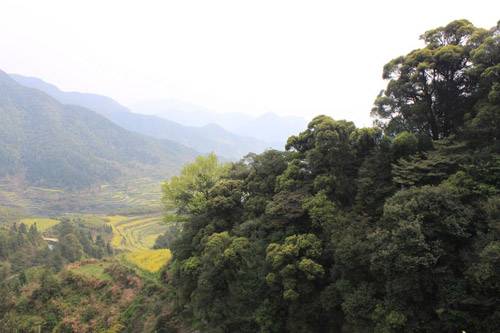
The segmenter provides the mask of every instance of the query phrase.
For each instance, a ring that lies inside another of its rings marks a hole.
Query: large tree
[[[425,48],[414,50],[405,56],[401,56],[384,65],[383,78],[389,81],[387,89],[381,92],[371,113],[382,120],[388,120],[386,127],[391,134],[405,131],[428,134],[435,140],[448,136],[456,131],[463,123],[465,114],[469,111],[477,100],[476,95],[478,88],[478,78],[474,72],[475,64],[471,58],[471,54],[482,42],[487,34],[487,30],[475,28],[468,20],[456,20],[445,26],[425,32],[421,37],[426,44]]]

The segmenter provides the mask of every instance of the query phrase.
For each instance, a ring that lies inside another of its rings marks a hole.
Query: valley
[[[124,82],[106,81],[114,76],[86,70],[81,85],[70,75],[58,82],[112,94],[129,85],[121,94],[140,113],[135,113],[105,95],[65,91],[40,79],[0,71],[0,332],[197,333],[298,333],[500,332],[500,22],[488,29],[478,27],[461,18],[420,34],[421,47],[388,61],[382,69],[387,88],[380,91],[371,106],[372,127],[361,127],[352,119],[337,119],[323,111],[335,106],[351,112],[367,81],[368,47],[355,52],[356,41],[341,44],[354,62],[331,60],[330,54],[312,46],[339,41],[334,35],[298,34],[309,27],[304,23],[287,38],[286,25],[271,35],[272,42],[255,48],[244,48],[256,29],[254,18],[244,32],[235,30],[237,39],[223,32],[239,22],[220,20],[222,30],[207,30],[203,46],[170,61],[184,80],[168,81],[175,72],[164,59],[194,42],[201,31],[185,36],[180,29],[172,29],[183,45],[167,54],[145,52],[148,38],[126,16],[127,25],[113,25],[117,30],[132,27],[145,43],[132,43],[134,34],[126,34],[121,44],[108,37],[94,52],[106,54],[106,46],[127,47],[109,64]],[[181,92],[180,85],[194,85],[181,96],[195,97],[229,113],[216,115],[211,109],[167,97]],[[125,68],[130,49],[140,50],[140,80]],[[226,89],[213,96],[195,93],[194,84],[204,82],[203,91],[224,81]],[[167,29],[153,39],[168,48],[173,42]],[[243,105],[259,108],[249,115],[228,111]],[[301,72],[320,72],[340,90],[311,74],[301,78]],[[98,63],[106,59],[91,56],[83,48],[77,53]],[[293,45],[284,56],[277,52],[288,39]],[[301,116],[311,112],[320,112],[307,125]],[[210,53],[222,45],[231,45],[232,52]],[[294,56],[300,49],[311,54],[298,61]],[[221,44],[211,44],[211,37],[225,35]],[[149,76],[163,80],[155,87],[150,86]],[[389,52],[390,43],[372,39]],[[191,18],[199,21],[207,14],[202,10]],[[219,75],[229,65],[233,76]],[[154,25],[168,21],[163,12]],[[289,116],[263,111],[271,107]],[[277,67],[269,71],[258,59]],[[391,35],[387,31],[377,31],[381,39]],[[364,55],[363,67],[353,55]],[[213,73],[202,80],[196,72]],[[279,7],[279,19],[288,13]],[[72,43],[58,42],[62,50]],[[79,26],[65,25],[70,33]],[[83,46],[81,35],[73,41]]]

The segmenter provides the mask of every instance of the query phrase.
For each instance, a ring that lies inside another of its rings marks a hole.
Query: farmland
[[[36,228],[42,233],[46,231],[48,229],[60,223],[60,220],[45,218],[27,218],[19,221],[19,223],[22,223],[29,227],[32,225],[36,224]]]
[[[128,253],[123,256],[124,260],[130,264],[150,273],[157,273],[172,257],[171,253],[169,249],[159,249],[157,250],[145,250]]]
[[[122,216],[110,216],[106,217],[107,223],[112,228],[114,236],[112,240],[111,245],[120,252],[124,252],[120,257],[125,264],[137,268],[150,274],[154,274],[158,272],[162,266],[166,264],[171,258],[171,252],[167,249],[160,249],[156,250],[152,249],[157,237],[176,225],[177,222],[162,223],[162,215],[146,216],[143,215],[130,217]]]
[[[38,216],[53,216],[69,214],[106,214],[111,211],[127,209],[131,207],[153,210],[161,210],[160,200],[161,196],[161,180],[146,177],[142,178],[124,180],[113,184],[100,184],[84,190],[67,191],[60,189],[24,186],[14,179],[0,179],[0,206],[12,207]]]
[[[108,224],[112,228],[114,235],[111,245],[115,248],[122,251],[129,252],[140,250],[147,250],[152,248],[157,237],[165,232],[171,225],[171,223],[167,224],[160,223],[162,219],[162,215],[158,215],[154,216],[135,216],[131,217],[119,216],[107,216]]]

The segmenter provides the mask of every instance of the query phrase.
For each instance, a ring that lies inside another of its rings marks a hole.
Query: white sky
[[[46,0],[0,0],[0,69],[6,72],[38,77],[65,90],[104,94],[127,106],[144,99],[174,98],[201,105],[221,112],[238,111],[254,115],[272,111],[282,115],[298,115],[310,119],[321,112],[337,119],[354,120],[359,127],[371,125],[369,114],[375,97],[386,84],[381,79],[382,66],[392,59],[424,45],[417,39],[423,32],[446,24],[455,19],[466,18],[479,27],[490,28],[500,20],[500,1],[491,0],[459,1],[420,0],[416,1],[262,1],[256,0],[200,1],[180,0],[176,1]]]

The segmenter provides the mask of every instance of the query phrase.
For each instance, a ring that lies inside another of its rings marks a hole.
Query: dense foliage
[[[259,155],[252,154],[233,166],[226,174],[198,187],[187,187],[194,174],[186,173],[164,187],[165,198],[175,198],[184,213],[190,213],[181,235],[172,245],[173,260],[164,278],[176,288],[179,313],[198,319],[209,332],[492,332],[500,330],[500,180],[499,175],[500,101],[500,25],[490,30],[478,29],[464,19],[423,34],[426,47],[391,61],[384,69],[384,78],[390,80],[387,89],[377,98],[373,112],[379,119],[377,127],[358,129],[350,122],[333,120],[326,116],[315,117],[304,131],[288,140],[287,153],[271,150]],[[199,180],[210,176],[202,169],[191,166]],[[201,158],[196,161],[200,166],[208,162]]]
[[[76,217],[72,219],[62,218],[61,223],[50,229],[47,233],[51,238],[55,238],[59,241],[51,250],[41,234],[37,229],[36,222],[29,227],[22,223],[20,224],[15,223],[10,226],[0,227],[0,282],[15,278],[31,267],[38,266],[53,270],[57,272],[62,269],[65,264],[71,263],[79,260],[92,258],[99,259],[114,254],[109,242],[112,236],[112,230],[107,226],[94,226],[91,221]]]
[[[23,270],[32,266],[37,260],[37,256],[44,251],[47,246],[43,238],[34,225],[28,228],[23,224],[18,225],[14,224],[11,228],[0,227],[0,282],[8,278],[13,274],[16,274]]]

